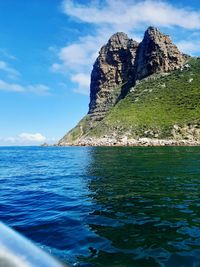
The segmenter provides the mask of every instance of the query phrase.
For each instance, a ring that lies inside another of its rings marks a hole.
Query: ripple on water
[[[183,267],[200,266],[200,203],[199,199],[200,181],[200,148],[169,147],[163,148],[116,148],[40,147],[27,147],[21,148],[9,147],[0,149],[0,219],[24,234],[50,253],[75,266],[104,266],[143,267],[150,266]]]

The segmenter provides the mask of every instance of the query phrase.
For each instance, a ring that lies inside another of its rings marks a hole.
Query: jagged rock
[[[111,36],[111,37],[106,45],[101,48],[99,55],[94,64],[93,69],[91,75],[90,96],[89,113],[95,120],[101,120],[109,109],[111,107],[115,104],[121,93],[121,86],[130,79],[130,76],[132,76],[133,68],[134,63],[137,49],[139,44],[131,39],[130,40],[125,33],[119,32]]]
[[[164,73],[169,72],[173,70],[178,69],[186,62],[186,56],[180,52],[176,46],[172,42],[169,36],[162,33],[155,27],[149,27],[145,33],[143,39],[138,48],[134,67],[135,73],[135,80],[139,80],[152,74],[159,73]]]

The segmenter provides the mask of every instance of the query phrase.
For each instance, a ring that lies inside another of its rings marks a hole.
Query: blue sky
[[[112,34],[118,31],[124,31],[135,40],[140,41],[146,28],[150,25],[158,26],[163,32],[170,35],[174,41],[182,51],[194,55],[200,55],[200,2],[196,0],[190,1],[172,1],[109,0],[95,1],[68,0],[64,1],[58,0],[16,0],[1,0],[0,5],[0,121],[0,145],[31,145],[45,142],[55,142],[60,138],[71,128],[87,113],[89,100],[89,84],[92,65],[98,53],[99,48],[105,43]]]

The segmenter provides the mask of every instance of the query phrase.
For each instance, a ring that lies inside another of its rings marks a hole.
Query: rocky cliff
[[[178,49],[172,42],[169,36],[162,33],[156,28],[150,26],[145,33],[143,39],[138,48],[135,62],[134,66],[135,72],[135,80],[139,80],[152,74],[157,73],[164,73],[169,72],[173,70],[179,69],[185,62],[186,58]]]
[[[131,101],[135,103],[139,100],[137,93],[137,85],[146,78],[151,77],[156,75],[160,77],[167,73],[172,73],[177,70],[182,71],[184,65],[188,59],[185,55],[181,53],[173,43],[169,36],[162,33],[155,27],[149,27],[146,31],[143,39],[141,43],[136,42],[123,33],[116,33],[109,39],[107,44],[102,47],[94,64],[91,75],[90,96],[89,111],[86,117],[81,120],[78,125],[60,140],[59,145],[76,142],[90,136],[92,132],[94,133],[97,127],[100,132],[103,127],[105,121],[108,122],[114,106],[118,107],[122,101],[128,99],[132,91],[133,96]],[[133,106],[130,106],[130,112],[123,115],[123,109],[116,123],[118,129],[122,123],[131,118],[132,119],[138,111],[132,114]],[[138,122],[139,117],[134,120],[130,120],[133,125],[129,125],[128,128],[133,129]],[[112,128],[110,123],[107,127],[111,133],[116,134],[115,128]],[[147,87],[142,93],[143,96],[147,91],[151,92],[155,89]],[[161,86],[160,92],[164,91],[167,84],[163,83]],[[145,132],[149,131],[148,127],[144,126]],[[138,106],[139,111],[143,106]],[[148,113],[144,116],[148,117]],[[154,121],[155,117],[151,120]],[[105,131],[101,134],[105,134]],[[122,133],[123,136],[123,128]]]
[[[134,70],[133,68],[135,60],[136,54],[137,49],[139,44],[131,39],[124,33],[119,32],[115,34],[109,39],[108,43],[101,48],[99,55],[94,64],[93,69],[91,75],[90,96],[89,113],[94,120],[101,120],[105,115],[108,110],[114,105],[120,97],[122,93],[123,88],[123,84],[130,80],[133,75]]]

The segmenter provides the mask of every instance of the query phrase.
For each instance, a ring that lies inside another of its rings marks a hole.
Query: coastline
[[[56,145],[59,146],[89,146],[93,147],[104,146],[112,146],[110,147],[119,146],[125,146],[123,147],[130,146],[139,146],[143,147],[150,146],[154,147],[155,146],[200,146],[200,141],[196,140],[184,140],[164,139],[157,139],[147,138],[131,139],[123,138],[119,140],[115,139],[102,138],[96,139],[92,138],[88,138],[86,139],[80,139],[74,142],[68,143],[61,142]]]

